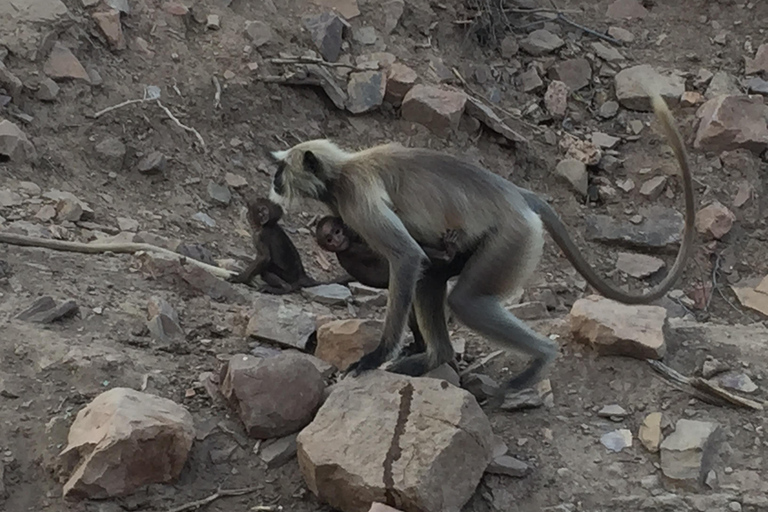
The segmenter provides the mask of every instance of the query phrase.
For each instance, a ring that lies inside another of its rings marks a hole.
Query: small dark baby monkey
[[[335,253],[340,265],[353,278],[364,285],[379,289],[387,289],[389,285],[389,264],[386,258],[372,250],[368,244],[356,233],[343,223],[340,217],[326,216],[319,221],[316,228],[316,240],[322,249]],[[457,253],[458,231],[450,230],[443,235],[443,248],[422,246],[430,261],[428,272],[445,272],[451,276],[459,273],[450,268]],[[426,352],[426,347],[423,337],[417,324],[415,314],[411,311],[408,322],[414,337],[413,353]]]
[[[255,259],[244,271],[230,279],[231,282],[248,284],[257,274],[267,283],[260,291],[273,294],[285,294],[293,292],[301,288],[314,286],[320,283],[308,276],[303,265],[298,251],[288,236],[278,223],[283,214],[282,207],[264,198],[247,200],[248,218],[252,230],[253,244],[257,254]]]

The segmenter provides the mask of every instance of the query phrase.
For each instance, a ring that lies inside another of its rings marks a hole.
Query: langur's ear
[[[318,175],[322,168],[320,161],[313,152],[309,151],[305,151],[303,157],[303,167],[305,171],[314,175]]]

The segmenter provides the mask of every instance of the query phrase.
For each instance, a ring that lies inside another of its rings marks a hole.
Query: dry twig
[[[482,367],[492,360],[504,353],[504,350],[498,350],[487,355],[480,360],[473,363],[467,367],[467,368],[460,372],[460,376],[463,376]]]
[[[223,489],[219,488],[215,493],[205,498],[188,503],[168,510],[167,512],[184,512],[190,510],[196,510],[220,498],[225,497],[239,496],[255,492],[260,489],[258,487],[248,487],[250,488],[232,489]],[[269,511],[275,511],[279,509],[276,507],[260,507],[256,510]]]
[[[163,109],[167,116],[173,121],[180,127],[185,130],[194,134],[198,140],[204,151],[206,147],[204,140],[199,132],[195,129],[191,127],[187,126],[180,122],[172,112],[158,100],[160,99],[156,100],[158,106]]]
[[[669,383],[678,389],[687,393],[701,401],[715,405],[722,405],[729,404],[738,407],[760,411],[764,410],[763,404],[756,401],[738,396],[700,377],[687,377],[659,361],[650,360],[646,360],[650,366]]]
[[[370,68],[363,68],[350,64],[329,62],[322,59],[309,57],[291,57],[287,58],[274,58],[268,59],[268,62],[276,64],[290,65],[291,64],[314,64],[334,68],[347,68],[356,71],[370,71]]]
[[[215,75],[212,75],[212,81],[215,87],[214,104],[214,109],[219,109],[221,106],[221,97],[222,91],[220,83],[218,79]]]

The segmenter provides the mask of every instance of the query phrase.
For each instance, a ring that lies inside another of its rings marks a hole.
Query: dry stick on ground
[[[215,87],[214,104],[214,109],[219,109],[221,106],[221,97],[222,91],[220,83],[218,79],[215,75],[212,75],[212,81]]]
[[[468,366],[467,368],[460,372],[459,376],[463,376],[482,367],[492,360],[504,353],[504,350],[499,350],[489,354],[478,361]]]
[[[259,490],[259,487],[248,487],[250,488],[232,489],[223,489],[219,488],[215,493],[205,498],[188,503],[168,510],[167,512],[184,512],[190,510],[195,510],[207,505],[220,498],[227,497],[239,496],[255,492]],[[269,511],[275,511],[279,508],[273,507],[261,507],[256,510]]]
[[[646,360],[650,366],[669,383],[678,389],[685,392],[702,401],[715,405],[731,404],[737,407],[751,409],[756,411],[760,411],[764,410],[763,404],[756,401],[738,396],[700,377],[687,377],[659,361],[650,360]]]
[[[31,237],[12,233],[0,232],[0,243],[4,243],[19,246],[38,247],[60,251],[96,254],[109,252],[118,253],[135,253],[143,251],[159,253],[182,259],[191,264],[202,268],[219,278],[226,279],[235,274],[223,268],[213,266],[164,248],[145,243],[84,243]]]
[[[145,90],[145,98],[128,100],[123,102],[106,108],[93,114],[92,117],[97,118],[105,114],[126,106],[133,104],[154,101],[166,114],[173,122],[186,131],[193,133],[202,147],[204,152],[206,148],[205,141],[199,132],[194,128],[187,126],[180,122],[178,118],[166,107],[160,102],[159,98],[155,97],[148,97]]]
[[[368,68],[363,68],[350,64],[329,62],[322,59],[307,57],[289,57],[287,58],[272,58],[267,61],[271,63],[287,65],[294,64],[312,64],[321,65],[326,67],[339,68],[347,68],[356,71],[372,71]]]

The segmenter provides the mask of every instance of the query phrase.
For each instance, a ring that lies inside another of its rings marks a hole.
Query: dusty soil
[[[489,132],[474,134],[462,128],[444,139],[401,119],[390,109],[355,117],[335,109],[320,91],[260,83],[255,76],[280,73],[282,68],[266,61],[281,51],[298,55],[313,46],[301,28],[300,15],[318,8],[303,2],[189,0],[196,15],[219,14],[222,29],[209,31],[203,23],[164,14],[157,0],[130,0],[132,12],[122,21],[129,48],[114,54],[105,46],[90,15],[78,0],[65,0],[70,15],[40,31],[70,47],[86,68],[95,68],[104,80],[100,87],[65,81],[55,103],[39,102],[30,89],[0,114],[18,123],[36,146],[40,159],[33,164],[0,163],[0,188],[17,189],[19,181],[31,181],[43,188],[70,191],[93,208],[95,223],[115,227],[119,216],[138,220],[141,229],[169,238],[204,244],[219,258],[243,256],[249,252],[241,192],[235,192],[229,207],[213,206],[206,191],[209,180],[222,181],[226,172],[241,175],[258,194],[266,192],[271,168],[263,152],[310,138],[330,137],[352,148],[390,140],[442,149],[476,159],[496,172],[547,196],[576,233],[582,233],[584,215],[600,210],[625,219],[650,202],[635,189],[615,204],[584,204],[552,172],[560,154],[555,143],[566,128],[586,135],[596,130],[623,135],[628,120],[652,121],[651,115],[622,110],[614,119],[602,120],[595,113],[603,98],[612,97],[612,79],[604,78],[572,98],[570,123],[542,122],[540,132],[512,119],[510,123],[531,139],[531,144],[510,148]],[[225,487],[262,486],[256,494],[213,502],[208,511],[242,510],[275,502],[292,511],[328,510],[305,489],[295,460],[268,472],[253,453],[254,445],[224,406],[213,403],[197,382],[201,372],[214,371],[226,355],[251,350],[242,330],[247,307],[213,301],[172,280],[156,280],[137,271],[132,256],[76,255],[1,245],[0,260],[7,262],[11,275],[0,280],[0,391],[0,439],[6,498],[0,497],[0,509],[67,511],[167,510]],[[534,474],[521,480],[487,475],[465,510],[594,510],[612,509],[614,497],[658,494],[660,489],[641,485],[640,479],[657,473],[658,455],[648,453],[638,444],[620,454],[609,454],[599,443],[600,435],[618,426],[595,415],[595,408],[617,402],[632,413],[622,424],[635,433],[646,412],[662,409],[672,422],[685,416],[721,422],[728,439],[716,466],[720,488],[695,493],[765,494],[768,477],[764,414],[713,407],[693,400],[654,377],[650,367],[636,360],[600,358],[571,341],[561,319],[586,287],[551,243],[525,299],[555,291],[553,319],[534,324],[541,334],[559,334],[563,353],[553,371],[554,407],[515,413],[489,412],[495,431],[509,444],[511,453],[534,464]],[[177,484],[151,487],[130,497],[102,502],[65,502],[56,475],[56,459],[74,415],[85,403],[110,386],[143,387],[187,406],[200,431],[186,468]],[[700,67],[742,76],[746,42],[755,47],[766,41],[767,2],[715,1],[652,2],[648,18],[620,24],[604,17],[609,2],[558,2],[576,22],[603,32],[613,23],[633,31],[637,40],[621,50],[631,63],[673,68],[695,75]],[[453,23],[472,15],[471,3],[408,1],[398,29],[369,47],[353,44],[348,52],[357,55],[387,49],[430,82],[429,58],[439,57],[462,72],[474,90],[486,95],[498,88],[503,108],[521,110],[542,97],[520,92],[498,48],[467,36],[466,25]],[[687,293],[711,281],[714,260],[731,261],[736,276],[720,275],[709,309],[688,311],[698,321],[745,325],[765,319],[739,305],[727,283],[768,275],[764,198],[760,196],[746,208],[734,209],[739,221],[725,240],[709,244],[700,239],[679,288]],[[666,363],[689,375],[710,354],[747,370],[759,385],[768,367],[768,353],[671,331]],[[699,203],[716,198],[729,206],[742,179],[763,191],[768,164],[755,155],[736,167],[724,168],[716,157],[693,153]],[[188,334],[188,349],[180,353],[159,352],[141,332],[148,298],[161,295],[175,307]],[[642,184],[641,168],[675,170],[656,130],[646,129],[637,140],[618,147],[625,165],[606,177],[613,181],[629,177]],[[308,203],[284,219],[311,273],[321,279],[340,273],[334,263],[329,269],[310,235],[311,219],[323,211]],[[43,327],[12,319],[41,295],[76,299],[82,312],[77,317]],[[161,87],[163,104],[200,132],[208,148],[205,153],[154,104],[130,105],[93,120],[91,113],[142,95],[145,84]],[[42,62],[11,53],[4,62],[26,85],[34,86],[43,77]],[[124,165],[106,165],[95,152],[95,145],[113,135],[129,147]],[[246,20],[264,20],[278,33],[274,41],[255,51],[243,33]],[[557,59],[584,54],[593,38],[576,29],[554,24],[569,44]],[[615,249],[585,242],[579,234],[578,241],[603,274],[614,271]],[[169,165],[161,175],[147,176],[136,171],[138,159],[155,150],[165,154]],[[467,339],[467,362],[491,350],[483,341],[458,326],[453,335]],[[499,379],[522,365],[521,359],[511,354],[493,361],[488,372]],[[0,211],[7,221],[33,218],[43,202],[29,199],[21,208]],[[380,23],[376,2],[360,3],[361,16],[351,20],[352,27]],[[289,299],[315,313],[348,317],[346,308],[329,309],[296,296]],[[694,107],[674,110],[684,135],[690,140],[694,126]],[[500,70],[499,78],[478,85],[472,70],[485,64]],[[671,194],[655,202],[682,208],[681,185],[673,176]],[[64,226],[66,238],[87,241],[93,232],[73,224]],[[201,210],[215,219],[217,227],[209,229],[191,218]],[[221,108],[215,108],[213,75],[222,83]],[[1,20],[0,32],[13,33],[13,18]],[[713,37],[726,30],[726,45],[714,44]],[[687,312],[668,300],[669,309],[678,316]],[[24,124],[12,114],[22,112],[33,118]],[[535,59],[520,53],[523,70]],[[139,37],[148,42],[149,53],[136,46]],[[258,72],[248,71],[249,62],[259,62]]]

